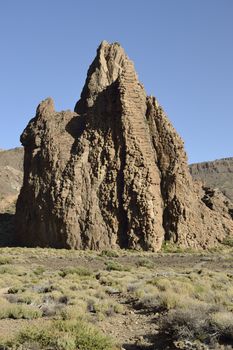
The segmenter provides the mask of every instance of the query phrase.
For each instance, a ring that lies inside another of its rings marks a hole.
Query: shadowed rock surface
[[[202,180],[205,185],[206,186],[214,188],[216,187],[220,189],[224,194],[227,197],[233,202],[233,157],[229,157],[231,158],[226,158],[213,161],[193,164],[190,165],[190,171],[194,179]]]
[[[201,247],[211,246],[233,232],[233,223],[230,217],[221,215],[224,202],[211,208],[201,199],[204,195],[201,186],[192,182],[182,141],[172,126],[155,98],[146,96],[145,90],[138,80],[133,64],[118,43],[110,44],[103,42],[98,49],[96,57],[88,71],[86,82],[74,112],[68,111],[59,113],[55,111],[52,99],[45,100],[38,106],[35,118],[31,120],[21,136],[21,141],[25,149],[24,172],[24,183],[17,203],[16,224],[18,243],[22,245],[91,249],[115,248],[114,247],[159,250],[164,238],[184,246]]]
[[[9,150],[1,150],[0,153],[0,212],[7,211],[10,207],[12,203],[16,201],[19,192],[22,185],[23,177],[23,148],[17,148]]]
[[[9,150],[1,150],[0,153],[0,246],[12,245],[14,240],[14,220],[15,206],[20,189],[22,185],[23,179],[23,148],[17,148]]]

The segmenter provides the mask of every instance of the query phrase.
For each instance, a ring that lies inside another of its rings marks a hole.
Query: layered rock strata
[[[89,69],[81,97],[75,107],[75,112],[68,111],[59,113],[55,111],[52,99],[45,100],[38,106],[35,118],[31,120],[21,136],[21,141],[25,149],[24,170],[24,183],[17,203],[16,226],[18,243],[22,245],[81,249],[128,248],[150,250],[159,250],[164,239],[173,241],[184,246],[203,247],[214,244],[233,232],[233,223],[231,219],[223,216],[218,210],[210,209],[201,198],[200,187],[194,184],[191,178],[182,141],[170,123],[154,97],[147,97],[144,89],[138,80],[133,64],[118,43],[110,44],[103,42],[98,49],[96,57]]]

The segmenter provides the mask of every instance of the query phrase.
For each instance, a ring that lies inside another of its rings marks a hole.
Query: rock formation
[[[1,150],[0,153],[0,213],[5,211],[10,210],[10,208],[16,200],[22,184],[23,178],[23,148],[16,148],[9,150]]]
[[[23,178],[23,148],[16,148],[9,150],[1,150],[0,153],[0,246],[8,246],[13,244],[14,238],[14,220],[15,206],[18,195],[22,184]]]
[[[21,136],[21,141],[25,149],[24,170],[24,183],[17,203],[16,226],[18,243],[22,245],[78,249],[131,248],[149,250],[159,250],[164,239],[172,241],[184,246],[203,247],[214,244],[233,232],[233,223],[231,219],[223,216],[215,208],[210,209],[202,199],[200,187],[193,183],[188,167],[182,140],[177,134],[154,97],[147,97],[144,88],[138,80],[133,64],[118,43],[110,44],[103,42],[98,49],[96,57],[88,71],[86,82],[74,112],[68,111],[59,113],[55,111],[52,99],[45,100],[38,106],[35,118],[31,120]]]
[[[233,157],[229,158],[226,158],[208,162],[204,162],[200,163],[192,164],[189,166],[191,174],[194,179],[202,180],[204,184],[208,187],[219,188],[230,201],[233,202]]]
[[[2,214],[13,214],[15,211],[15,205],[23,180],[23,148],[16,148],[9,150],[1,150],[0,153],[0,237],[2,232],[1,227],[1,220]]]

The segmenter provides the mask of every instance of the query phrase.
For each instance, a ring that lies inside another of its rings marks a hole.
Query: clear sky
[[[97,46],[104,39],[110,42],[118,41],[125,49],[128,55],[135,63],[136,70],[148,93],[156,96],[184,141],[190,162],[195,162],[233,156],[233,0],[48,0],[0,0],[0,148],[12,148],[20,145],[19,137],[29,120],[34,116],[36,107],[41,100],[49,96],[54,97],[56,110],[72,109],[79,98],[88,67],[95,56]]]

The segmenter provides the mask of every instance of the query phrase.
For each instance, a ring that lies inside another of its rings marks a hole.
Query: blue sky
[[[0,148],[12,148],[20,145],[19,137],[29,120],[34,116],[36,107],[41,100],[49,96],[54,97],[56,110],[73,109],[78,99],[85,80],[87,69],[95,55],[97,46],[104,39],[110,42],[119,41],[125,49],[129,57],[133,60],[140,79],[143,83],[148,94],[155,95],[164,108],[170,120],[184,140],[189,162],[195,162],[233,156],[233,0],[81,0],[0,0],[0,42],[1,48],[0,63]]]

